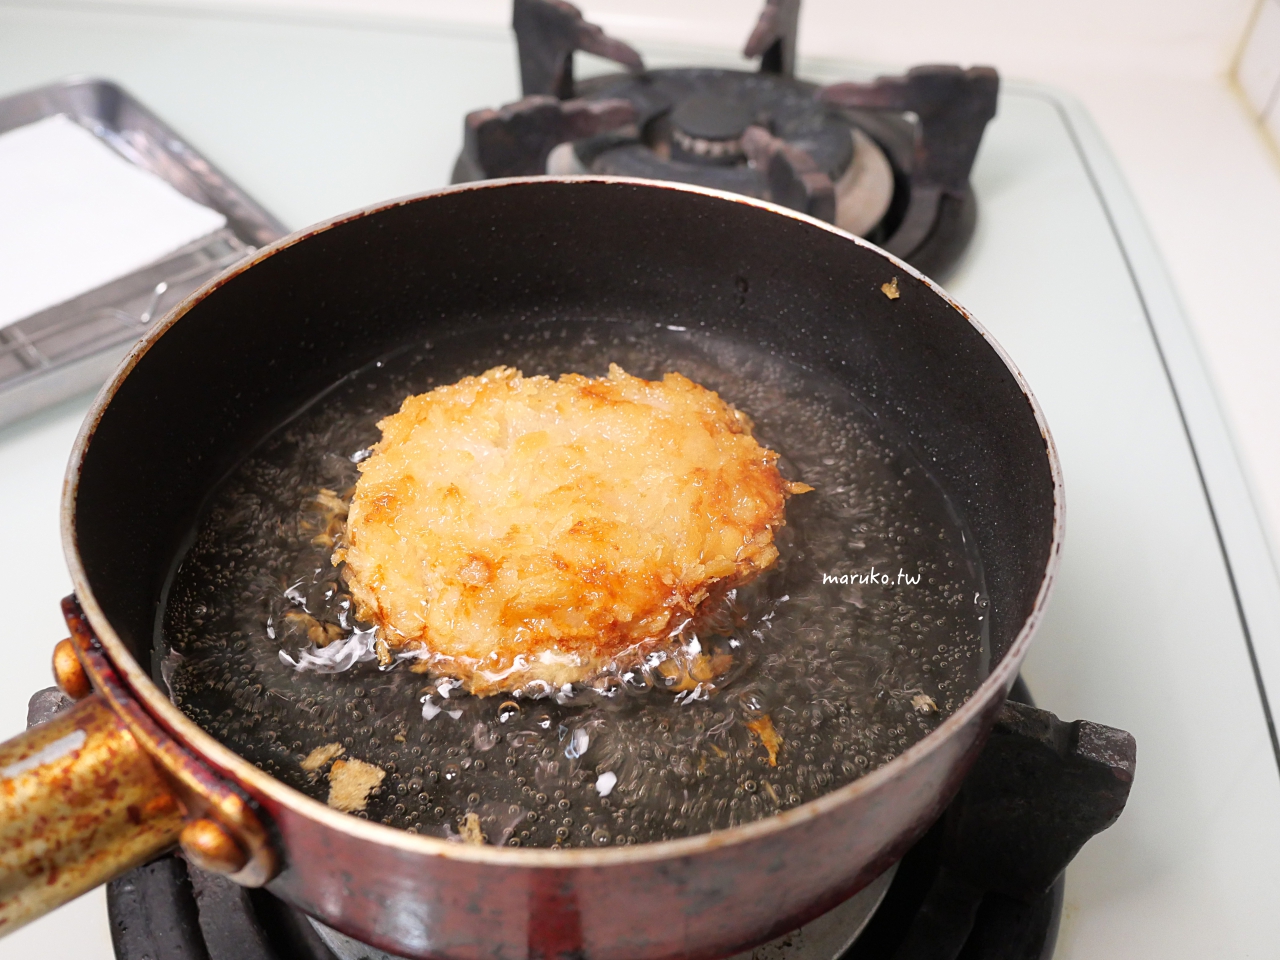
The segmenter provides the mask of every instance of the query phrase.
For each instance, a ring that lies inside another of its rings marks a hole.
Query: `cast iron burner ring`
[[[741,137],[752,121],[751,111],[742,104],[711,94],[693,96],[679,103],[671,113],[671,134],[673,148],[678,149],[682,158],[694,162],[735,162],[744,158]]]
[[[717,69],[692,68],[649,71],[640,75],[611,75],[578,82],[576,96],[586,101],[625,100],[634,105],[639,136],[614,133],[579,140],[572,145],[578,161],[586,172],[686,182],[763,199],[771,197],[766,171],[746,162],[740,139],[748,126],[760,126],[782,142],[808,153],[816,168],[835,182],[849,169],[854,153],[851,125],[835,110],[818,102],[813,85],[776,75]]]

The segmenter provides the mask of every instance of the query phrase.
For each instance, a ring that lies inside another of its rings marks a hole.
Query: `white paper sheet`
[[[167,183],[119,156],[105,143],[64,115],[56,115],[0,135],[0,327],[79,295],[144,266],[190,242],[221,228],[226,219],[219,213],[185,197]]]

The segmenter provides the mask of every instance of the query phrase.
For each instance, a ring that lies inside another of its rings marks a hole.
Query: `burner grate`
[[[994,69],[929,65],[867,83],[843,83],[821,88],[794,78],[795,38],[800,0],[768,0],[743,54],[761,59],[758,72],[696,68],[647,70],[633,48],[605,34],[562,0],[514,0],[513,23],[520,54],[523,99],[495,110],[479,110],[466,117],[464,148],[454,168],[453,182],[542,173],[623,175],[690,183],[780,203],[867,238],[930,274],[947,270],[958,259],[976,224],[976,202],[968,178],[986,125],[995,114],[999,80]],[[595,53],[622,65],[626,72],[575,82],[572,56],[577,49]]]

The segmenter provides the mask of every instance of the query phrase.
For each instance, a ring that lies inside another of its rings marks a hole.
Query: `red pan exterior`
[[[84,459],[117,392],[154,341],[223,285],[271,256],[346,222],[338,219],[287,239],[185,301],[135,352],[103,393],[85,425],[69,472],[64,508],[64,538],[79,600],[97,637],[124,684],[165,731],[192,753],[192,762],[224,777],[254,801],[269,826],[282,867],[267,889],[344,933],[400,956],[457,960],[581,957],[602,960],[720,957],[785,932],[857,892],[903,854],[941,813],[985,741],[1044,609],[1062,540],[1061,478],[1055,451],[1042,418],[1021,377],[981,328],[973,325],[1026,398],[1026,418],[1043,439],[1041,470],[1053,488],[1043,515],[1047,556],[1027,576],[1028,611],[979,691],[935,732],[881,769],[820,799],[753,824],[684,840],[609,849],[552,851],[467,846],[409,834],[338,813],[280,784],[217,743],[178,711],[146,674],[92,588],[103,576],[86,572],[77,520]],[[751,207],[760,217],[825,232],[882,259],[885,268],[969,318],[940,291],[900,261],[818,222],[761,203],[670,184],[594,180],[594,188],[653,191]],[[461,188],[399,203],[415,203],[474,190],[518,190],[520,181]],[[375,216],[392,204],[344,219]]]
[[[701,843],[687,854],[591,867],[556,869],[463,864],[372,845],[268,801],[264,804],[280,828],[293,865],[268,888],[316,916],[331,918],[339,927],[388,951],[465,960],[493,957],[583,957],[640,960],[721,956],[780,935],[831,907],[863,887],[899,858],[938,816],[979,749],[999,707],[1002,697],[960,729],[928,758],[826,813],[751,841],[724,845]]]

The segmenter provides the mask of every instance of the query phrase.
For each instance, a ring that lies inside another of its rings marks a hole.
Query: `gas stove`
[[[579,9],[561,0],[514,0],[513,26],[518,46],[523,99],[498,108],[477,110],[466,117],[464,148],[453,170],[453,182],[517,175],[615,175],[684,182],[769,200],[822,219],[884,247],[932,276],[949,270],[973,233],[978,207],[968,178],[986,125],[995,114],[999,83],[996,71],[988,67],[924,66],[869,82],[844,82],[821,86],[795,77],[795,49],[800,0],[768,0],[744,48],[744,56],[760,60],[758,72],[704,67],[646,69],[639,52],[584,19]],[[574,80],[574,53],[580,49],[625,66],[627,72]]]
[[[1053,954],[1063,903],[1063,870],[1085,842],[1119,818],[1133,781],[1137,746],[1129,733],[1082,720],[1068,724],[1031,705],[1028,689],[1019,679],[981,756],[943,817],[903,859],[857,895],[801,928],[733,958],[737,960],[920,960],[963,957],[967,960],[1046,960]],[[117,960],[398,960],[299,913],[264,890],[248,890],[197,868],[173,853],[110,882],[107,896]],[[35,723],[70,703],[54,687],[33,697],[29,719]]]

